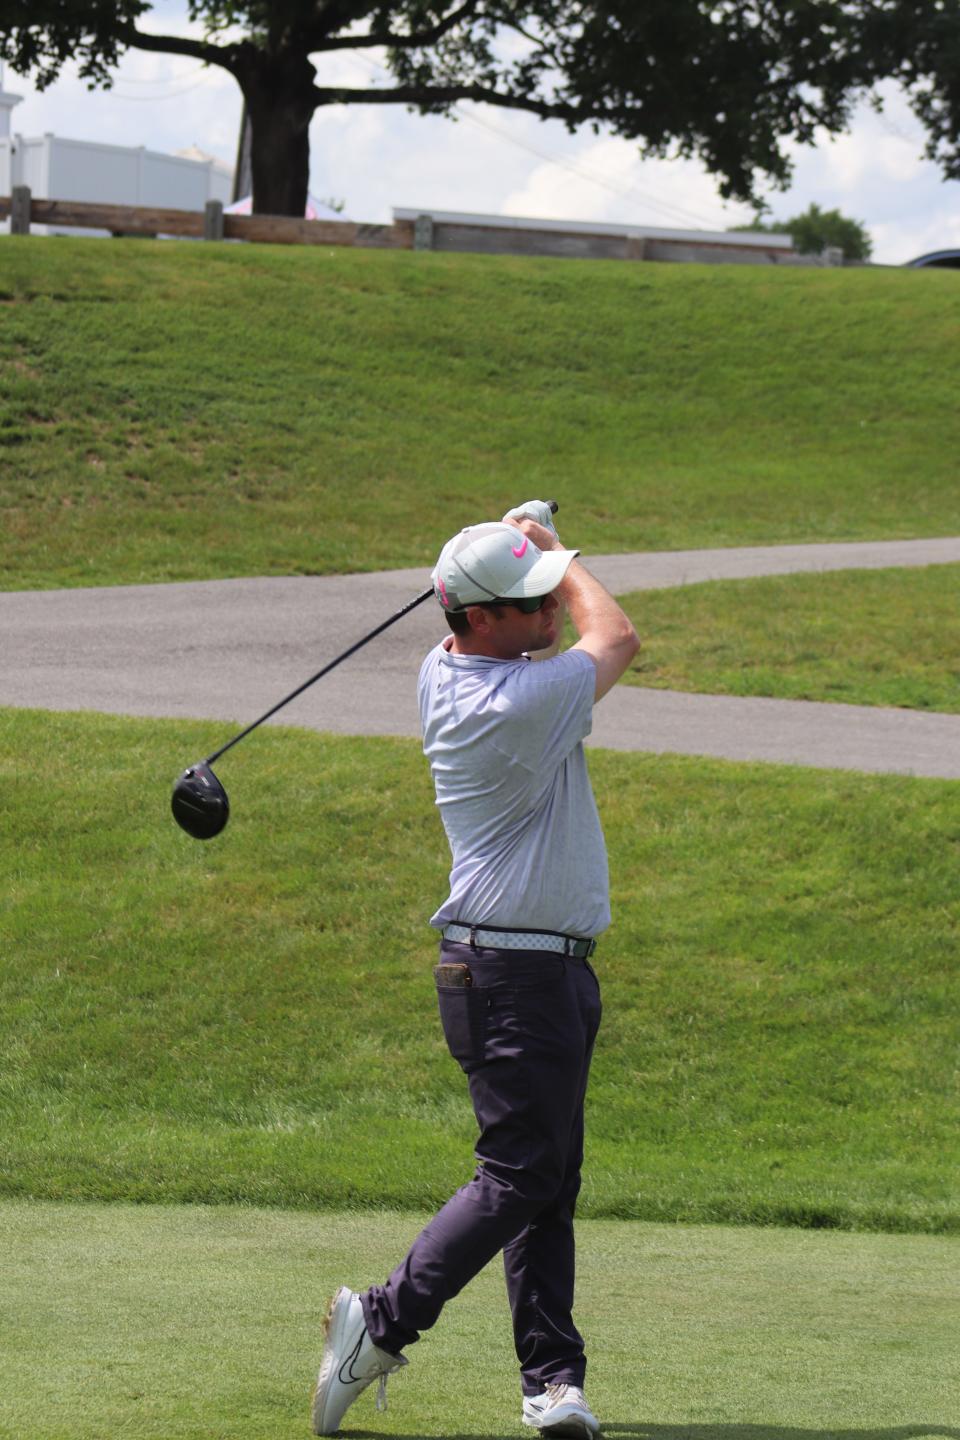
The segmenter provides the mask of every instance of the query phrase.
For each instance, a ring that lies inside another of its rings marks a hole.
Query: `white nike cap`
[[[489,604],[501,599],[518,599],[549,594],[561,582],[579,550],[541,551],[517,527],[500,522],[488,522],[464,528],[444,546],[431,577],[438,601],[446,611],[461,610],[472,604]]]

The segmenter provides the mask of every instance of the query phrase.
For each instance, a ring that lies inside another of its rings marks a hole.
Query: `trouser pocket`
[[[434,970],[441,1023],[449,1052],[467,1074],[483,1063],[486,1043],[487,1019],[489,1011],[489,989],[473,986],[467,967],[440,965]]]

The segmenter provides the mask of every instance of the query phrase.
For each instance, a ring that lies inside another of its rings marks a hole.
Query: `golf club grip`
[[[558,512],[558,502],[554,500],[550,500],[545,503],[547,503],[552,513],[555,514]]]

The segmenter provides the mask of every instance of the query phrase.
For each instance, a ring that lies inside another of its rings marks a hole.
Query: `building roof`
[[[520,230],[558,231],[570,234],[625,236],[629,238],[721,244],[792,251],[794,242],[789,234],[769,234],[760,232],[691,230],[619,224],[492,215],[466,212],[453,212],[428,208],[393,207],[394,220],[414,221],[423,214],[440,224],[458,224]]]
[[[203,150],[195,144],[186,148],[178,150],[174,153],[177,157],[201,163],[207,163],[212,164],[213,168],[220,173],[232,177],[233,167],[222,159]]]

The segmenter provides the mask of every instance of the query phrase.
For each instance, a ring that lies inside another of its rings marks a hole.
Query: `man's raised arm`
[[[555,594],[565,606],[579,638],[572,648],[586,651],[594,661],[597,670],[595,700],[601,699],[623,675],[640,647],[640,640],[631,622],[616,600],[596,578],[577,560],[573,560]],[[517,526],[543,551],[565,549],[554,531],[524,518]]]

